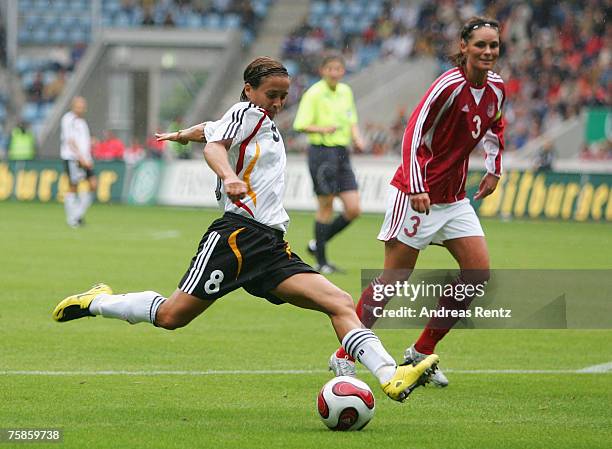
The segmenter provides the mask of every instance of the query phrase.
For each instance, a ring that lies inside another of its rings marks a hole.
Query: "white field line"
[[[199,371],[163,370],[141,371],[117,370],[75,371],[53,371],[31,370],[8,370],[0,371],[0,375],[9,376],[213,376],[236,375],[316,375],[330,372],[326,370],[320,369],[316,370],[213,370]],[[612,373],[612,362],[601,365],[597,365],[575,370],[568,369],[564,370],[543,370],[497,369],[464,370],[456,369],[444,369],[445,372],[460,374],[554,374],[593,374]]]

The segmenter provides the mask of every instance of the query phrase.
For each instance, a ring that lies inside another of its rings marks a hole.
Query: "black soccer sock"
[[[350,224],[352,220],[347,220],[343,214],[339,214],[329,226],[328,231],[327,238],[326,236],[327,241],[331,240],[334,236],[340,232]]]
[[[325,248],[330,225],[328,224],[315,221],[315,228],[316,250],[316,255],[317,263],[321,266],[327,264],[327,261],[325,252]]]

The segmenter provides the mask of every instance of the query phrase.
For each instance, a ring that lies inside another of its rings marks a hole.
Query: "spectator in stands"
[[[7,152],[8,160],[34,160],[36,153],[36,139],[27,122],[22,121],[12,130],[7,143]]]
[[[133,137],[130,145],[126,147],[123,155],[123,159],[126,164],[130,165],[134,165],[146,158],[146,152],[144,148],[140,143],[138,139]]]
[[[31,85],[28,87],[27,92],[28,101],[33,102],[39,104],[43,102],[44,96],[44,89],[45,87],[43,79],[43,74],[41,71],[37,71],[34,79]]]
[[[125,147],[122,141],[111,131],[107,130],[104,135],[104,139],[100,140],[93,146],[92,151],[94,159],[101,161],[122,160],[124,155]]]
[[[155,136],[155,134],[160,134],[164,132],[159,127],[156,133],[150,132],[147,137],[145,143],[147,154],[151,157],[155,159],[163,159],[165,152],[165,141],[158,141]]]
[[[63,92],[66,82],[66,72],[64,69],[60,69],[57,73],[55,79],[49,83],[44,87],[44,99],[47,101],[54,102],[59,95]]]
[[[73,47],[70,52],[70,65],[69,69],[74,70],[76,66],[83,56],[87,48],[86,44],[83,42],[77,42]]]
[[[536,163],[536,171],[539,172],[545,171],[543,172],[552,171],[555,157],[555,153],[554,144],[552,140],[546,140],[543,144],[538,153]]]

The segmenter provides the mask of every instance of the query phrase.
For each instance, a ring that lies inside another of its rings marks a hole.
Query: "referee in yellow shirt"
[[[307,251],[316,256],[318,270],[323,274],[330,274],[341,270],[327,261],[325,249],[328,241],[345,228],[360,215],[359,195],[356,181],[349,158],[349,148],[352,144],[357,151],[364,150],[364,143],[357,124],[357,114],[352,91],[348,85],[340,82],[345,74],[345,64],[341,55],[331,54],[323,58],[319,70],[322,79],[310,87],[302,96],[293,125],[295,131],[307,133],[310,144],[308,155],[309,168],[318,202],[315,225],[315,239],[309,242]],[[343,203],[343,212],[333,220],[333,200],[337,195]]]

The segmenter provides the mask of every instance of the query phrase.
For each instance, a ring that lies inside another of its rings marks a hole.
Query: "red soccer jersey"
[[[407,194],[414,194],[428,192],[432,204],[456,202],[464,198],[469,156],[476,146],[483,146],[486,153],[485,164],[488,172],[500,177],[501,173],[501,155],[504,145],[503,135],[504,121],[501,111],[505,98],[504,84],[500,76],[489,70],[485,87],[477,88],[469,82],[461,68],[454,68],[444,73],[434,82],[411,115],[404,134],[402,148],[402,162],[390,183]]]

